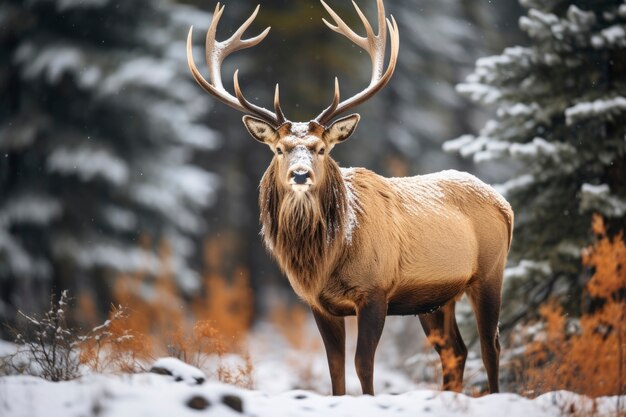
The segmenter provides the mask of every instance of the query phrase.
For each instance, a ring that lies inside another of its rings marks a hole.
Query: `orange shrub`
[[[224,246],[230,247],[229,238],[223,246],[220,240],[212,239],[207,242],[205,253],[206,271],[201,292],[190,300],[185,300],[178,290],[171,268],[171,250],[166,242],[160,244],[161,269],[155,276],[145,272],[140,272],[120,275],[114,284],[113,295],[115,302],[126,307],[123,317],[118,316],[114,309],[110,315],[110,328],[107,337],[84,346],[82,357],[83,362],[97,371],[105,369],[128,371],[137,371],[147,360],[164,355],[174,356],[192,365],[203,368],[209,355],[215,355],[220,359],[215,375],[218,380],[247,387],[252,387],[252,364],[245,348],[245,339],[251,324],[253,309],[253,296],[250,289],[248,272],[242,268],[235,269],[232,279],[227,278],[222,269],[221,264],[224,257]],[[222,358],[231,352],[243,355],[244,365],[232,368],[223,365]],[[142,245],[149,245],[147,238],[142,237]]]
[[[540,340],[536,340],[527,347],[524,362],[528,387],[536,394],[557,389],[566,389],[593,397],[622,394],[626,393],[626,363],[624,355],[626,348],[626,251],[622,233],[612,238],[607,236],[602,217],[595,216],[593,222],[593,230],[597,237],[595,244],[583,252],[583,265],[592,269],[593,275],[587,284],[585,290],[585,298],[590,306],[589,311],[581,316],[576,329],[568,331],[568,326],[572,327],[560,307],[555,303],[544,305],[540,311],[545,328]]]

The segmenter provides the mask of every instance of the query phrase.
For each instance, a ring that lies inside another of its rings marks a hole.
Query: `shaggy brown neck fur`
[[[340,169],[332,159],[328,158],[325,164],[325,174],[323,182],[314,193],[307,193],[297,197],[294,192],[285,190],[280,185],[277,176],[277,163],[273,161],[262,178],[260,186],[260,219],[266,244],[285,272],[300,281],[304,286],[309,287],[313,280],[324,270],[328,255],[337,243],[343,239],[347,207],[347,196]]]

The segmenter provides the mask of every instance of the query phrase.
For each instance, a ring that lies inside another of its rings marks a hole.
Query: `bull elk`
[[[444,341],[435,345],[442,359],[445,389],[460,390],[467,352],[454,316],[455,302],[463,293],[467,294],[476,317],[483,361],[487,371],[490,392],[498,392],[499,342],[498,328],[503,272],[512,236],[513,213],[509,204],[493,189],[470,174],[453,171],[403,178],[385,178],[363,168],[340,168],[329,155],[334,146],[350,138],[361,117],[355,113],[332,122],[339,115],[371,98],[389,82],[397,62],[399,47],[398,27],[393,17],[386,19],[383,0],[377,0],[378,30],[376,34],[359,6],[354,6],[365,27],[366,37],[359,36],[322,0],[322,4],[335,22],[323,22],[370,54],[373,67],[370,84],[356,95],[340,102],[340,87],[336,78],[332,103],[312,121],[292,122],[286,119],[280,105],[278,84],[275,91],[273,112],[249,102],[243,95],[238,80],[238,70],[234,74],[234,96],[223,87],[220,65],[230,53],[257,45],[267,36],[270,27],[254,38],[242,39],[243,34],[257,16],[259,6],[228,40],[216,41],[216,28],[225,8],[217,5],[206,38],[206,55],[210,81],[204,78],[195,65],[192,52],[192,26],[187,37],[187,58],[191,72],[201,87],[227,105],[246,114],[242,121],[254,139],[269,146],[274,156],[260,183],[260,219],[265,245],[282,269],[296,293],[310,306],[325,345],[334,395],[345,395],[345,316],[357,315],[358,333],[355,362],[363,394],[373,394],[373,366],[375,352],[387,315],[417,315],[427,335],[441,334]],[[443,359],[443,351],[453,352],[457,358],[454,365]],[[389,63],[384,65],[388,31],[391,48]]]

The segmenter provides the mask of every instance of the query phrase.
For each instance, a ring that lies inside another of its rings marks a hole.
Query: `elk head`
[[[249,133],[258,141],[268,145],[273,152],[277,173],[277,181],[284,190],[290,190],[298,194],[313,192],[324,183],[325,168],[329,153],[336,144],[345,140],[354,132],[360,118],[359,114],[353,114],[330,123],[335,117],[364,102],[378,92],[388,83],[396,66],[399,48],[398,28],[394,18],[386,19],[383,0],[377,0],[378,10],[378,33],[374,33],[369,21],[354,2],[356,10],[364,25],[366,32],[365,38],[358,35],[322,0],[322,4],[334,20],[335,25],[323,20],[329,28],[345,36],[368,53],[373,66],[370,84],[364,90],[344,101],[340,101],[339,83],[336,78],[333,102],[313,120],[306,122],[291,122],[286,119],[280,105],[278,84],[275,90],[273,112],[249,102],[244,96],[238,83],[238,69],[233,77],[235,95],[230,94],[223,86],[221,78],[221,65],[224,59],[233,52],[254,46],[261,42],[269,32],[269,27],[255,37],[242,40],[242,35],[254,20],[259,10],[259,5],[249,18],[235,32],[229,39],[219,42],[215,39],[217,26],[225,7],[217,4],[206,38],[206,58],[209,69],[210,82],[204,78],[195,65],[192,53],[192,27],[189,32],[187,42],[187,56],[190,69],[197,82],[208,92],[224,103],[246,114],[243,121]],[[385,70],[385,53],[387,28],[391,39],[391,51],[389,64]]]
[[[323,183],[326,158],[331,149],[338,143],[346,139],[353,133],[360,118],[357,113],[335,121],[328,128],[315,121],[311,121],[307,123],[297,123],[287,122],[276,128],[261,120],[250,116],[244,116],[243,121],[250,134],[257,140],[269,146],[274,153],[277,176],[280,185],[286,189],[290,189],[297,193],[301,193],[314,190]]]

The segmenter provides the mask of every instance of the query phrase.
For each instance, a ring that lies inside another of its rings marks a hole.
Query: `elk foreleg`
[[[383,291],[376,291],[370,294],[366,302],[358,308],[357,314],[358,328],[358,333],[355,362],[357,374],[361,384],[363,394],[374,395],[373,382],[373,373],[375,352],[383,329],[387,312],[387,301]]]
[[[322,313],[312,308],[314,317],[325,347],[331,379],[333,395],[345,395],[345,321],[343,317],[330,316]]]

